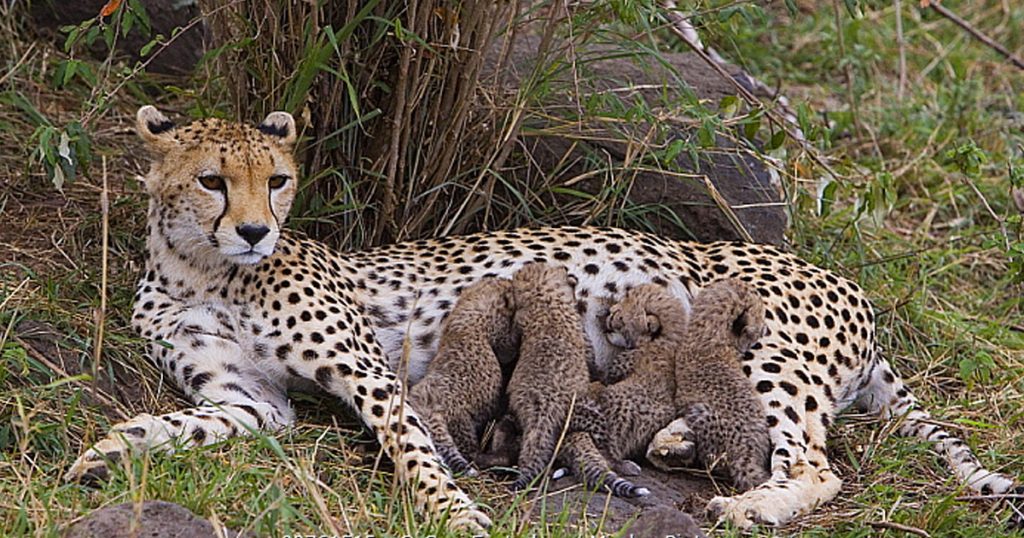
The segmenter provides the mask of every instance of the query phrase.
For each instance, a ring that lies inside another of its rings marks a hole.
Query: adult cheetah
[[[404,482],[413,486],[417,505],[434,513],[449,511],[452,525],[484,526],[489,522],[444,470],[415,411],[401,404],[404,389],[394,372],[402,358],[403,339],[410,337],[409,374],[418,379],[436,350],[440,322],[451,309],[461,289],[486,276],[509,277],[526,262],[560,263],[579,279],[577,291],[587,318],[594,315],[589,305],[643,283],[680,284],[693,292],[716,278],[735,277],[752,284],[765,300],[767,335],[744,356],[744,368],[765,404],[773,450],[770,481],[738,496],[718,499],[724,516],[739,525],[782,523],[836,496],[841,482],[829,466],[825,450],[827,428],[839,411],[853,404],[884,417],[903,417],[898,432],[931,441],[961,480],[983,493],[1005,493],[1015,487],[1011,478],[984,469],[966,444],[931,421],[876,347],[873,312],[857,285],[770,246],[722,242],[699,244],[611,228],[548,228],[494,232],[404,243],[342,255],[281,227],[295,195],[297,168],[290,153],[296,136],[293,119],[287,113],[273,112],[257,127],[209,119],[179,128],[151,106],[138,110],[138,131],[155,158],[144,182],[150,197],[146,267],[138,286],[132,325],[152,342],[152,357],[196,403],[194,408],[158,416],[141,415],[119,425],[72,464],[68,478],[103,477],[107,463],[126,450],[206,443],[255,430],[273,431],[290,425],[295,419],[284,389],[312,382],[352,405],[376,434]],[[686,425],[676,421],[657,435],[651,453],[672,456]],[[606,364],[611,346],[587,324],[598,365]]]

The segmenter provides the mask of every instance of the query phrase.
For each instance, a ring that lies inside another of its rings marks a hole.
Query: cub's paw
[[[661,430],[656,433],[647,450],[647,459],[656,467],[664,471],[668,471],[691,466],[695,463],[697,454],[696,445],[693,440],[694,435],[684,419],[677,419]]]
[[[632,477],[633,476],[639,476],[642,470],[641,466],[635,462],[627,459],[623,459],[612,464],[612,470],[619,475]]]

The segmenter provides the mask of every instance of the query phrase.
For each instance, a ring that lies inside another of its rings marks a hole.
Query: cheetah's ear
[[[748,351],[752,346],[764,336],[766,326],[757,323],[753,320],[748,308],[739,313],[741,314],[733,321],[731,329],[735,339],[734,345],[739,352],[744,353]]]
[[[174,137],[175,125],[166,116],[153,106],[147,105],[140,108],[137,113],[137,131],[139,135],[151,149],[159,153],[165,153],[177,143]]]
[[[280,145],[289,150],[293,147],[297,137],[295,122],[293,116],[287,112],[280,111],[271,112],[258,126],[257,129],[274,140]]]

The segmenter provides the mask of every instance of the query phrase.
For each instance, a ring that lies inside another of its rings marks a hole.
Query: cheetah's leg
[[[251,367],[246,367],[242,349],[232,340],[213,334],[195,332],[194,325],[188,324],[167,339],[175,349],[154,345],[154,355],[177,380],[198,407],[158,416],[143,414],[114,426],[111,432],[85,452],[70,468],[64,477],[68,480],[94,483],[107,477],[109,472],[107,465],[122,458],[126,452],[153,449],[170,451],[180,446],[209,444],[230,437],[256,431],[275,431],[290,425],[295,418],[284,391],[263,377]]]
[[[611,465],[595,444],[591,435],[585,432],[572,432],[567,435],[559,457],[580,479],[583,483],[592,488],[604,487],[614,495],[619,497],[633,498],[650,494],[647,488],[637,486],[630,481],[620,477],[611,469]]]
[[[517,417],[519,423],[525,425],[521,440],[518,464],[520,475],[512,486],[513,490],[520,490],[525,488],[545,471],[554,458],[556,447],[561,430],[564,424],[558,418],[548,413],[535,413],[531,418]]]
[[[1024,493],[1024,486],[1015,485],[1015,481],[1005,475],[985,469],[965,442],[948,432],[943,427],[932,422],[930,414],[918,406],[916,399],[904,385],[900,377],[895,374],[887,361],[879,357],[872,366],[865,385],[859,391],[855,405],[863,411],[877,415],[881,418],[902,420],[898,432],[904,436],[913,436],[932,443],[939,454],[944,457],[959,480],[974,490],[982,494]],[[1019,504],[1013,506],[1014,514],[1010,522],[1013,526],[1024,527],[1024,511]]]
[[[374,344],[367,350],[376,354],[371,357],[343,356],[342,361],[330,365],[320,362],[301,364],[306,370],[299,373],[313,379],[328,392],[350,403],[360,414],[363,421],[372,429],[383,449],[395,464],[395,471],[401,481],[412,488],[416,509],[434,514],[448,514],[449,527],[481,532],[492,523],[455,483],[448,471],[443,465],[426,428],[409,403],[405,401],[403,386],[395,374],[387,368],[387,361],[382,351]]]
[[[466,439],[465,433],[467,425],[472,432],[472,424],[467,424],[468,418],[452,418],[447,421],[441,415],[432,413],[425,415],[424,420],[428,426],[430,434],[438,453],[449,468],[456,473],[466,473],[471,476],[476,474],[460,448],[468,446],[465,443]]]
[[[767,457],[770,447],[766,446],[761,447],[755,446],[753,440],[734,430],[719,423],[714,411],[706,403],[700,402],[690,406],[685,415],[688,424],[695,431],[697,452],[705,467],[710,471],[720,463],[724,463],[734,487],[739,492],[747,491],[767,481],[771,477],[766,469]]]

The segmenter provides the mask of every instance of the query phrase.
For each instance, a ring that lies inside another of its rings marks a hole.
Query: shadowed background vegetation
[[[637,98],[636,88],[598,89],[591,63],[621,57],[644,70],[667,65],[666,55],[688,50],[669,28],[661,7],[649,1],[601,1],[588,4],[488,2],[285,2],[199,1],[207,26],[184,22],[212,44],[191,75],[160,75],[146,68],[187,34],[157,31],[142,1],[127,0],[108,16],[41,32],[28,15],[39,3],[0,8],[0,315],[0,535],[57,535],[62,527],[98,506],[155,498],[178,502],[217,523],[262,534],[296,532],[405,534],[431,531],[393,491],[391,474],[352,416],[336,403],[300,395],[300,426],[278,437],[237,440],[173,455],[129,460],[108,486],[96,491],[61,483],[59,477],[84,446],[128,415],[180,408],[181,397],[145,359],[145,345],[128,327],[133,284],[143,253],[145,198],[133,177],[147,166],[132,130],[134,110],[153,102],[178,119],[214,116],[256,121],[272,110],[289,110],[299,119],[304,180],[291,224],[340,248],[360,248],[402,239],[540,223],[599,223],[653,229],[660,218],[683,236],[688,225],[662,206],[637,204],[628,197],[637,173],[654,169],[693,181],[676,157],[701,155],[726,142],[752,155],[777,159],[791,224],[791,250],[863,284],[878,311],[882,343],[921,400],[969,442],[988,466],[1023,477],[1024,326],[1021,301],[1024,242],[1009,188],[1024,181],[1024,79],[1021,72],[941,18],[911,2],[900,8],[904,46],[896,36],[897,9],[890,2],[784,2],[766,7],[743,1],[681,2],[681,11],[723,55],[789,95],[806,143],[787,138],[760,110],[737,99],[705,100],[670,68],[654,102]],[[825,536],[876,536],[890,520],[938,535],[992,536],[1007,511],[998,504],[969,500],[923,443],[887,437],[893,427],[854,415],[837,425],[829,450],[845,482],[840,498],[779,532]],[[989,0],[944,3],[1013,51],[1024,53],[1024,5]],[[630,158],[615,161],[599,150],[584,155],[574,175],[538,166],[528,138],[557,132],[582,142],[614,140]],[[464,482],[493,512],[501,534],[525,535],[546,506],[511,499],[501,485],[475,478]],[[601,514],[568,524],[570,513],[554,511],[541,535],[583,535],[582,524],[601,525]],[[533,61],[519,62],[514,36],[530,36]],[[579,188],[588,177],[603,178],[596,190]],[[668,126],[682,127],[693,136],[674,138]],[[142,35],[132,52],[118,46]],[[515,85],[502,74],[516,68]]]

